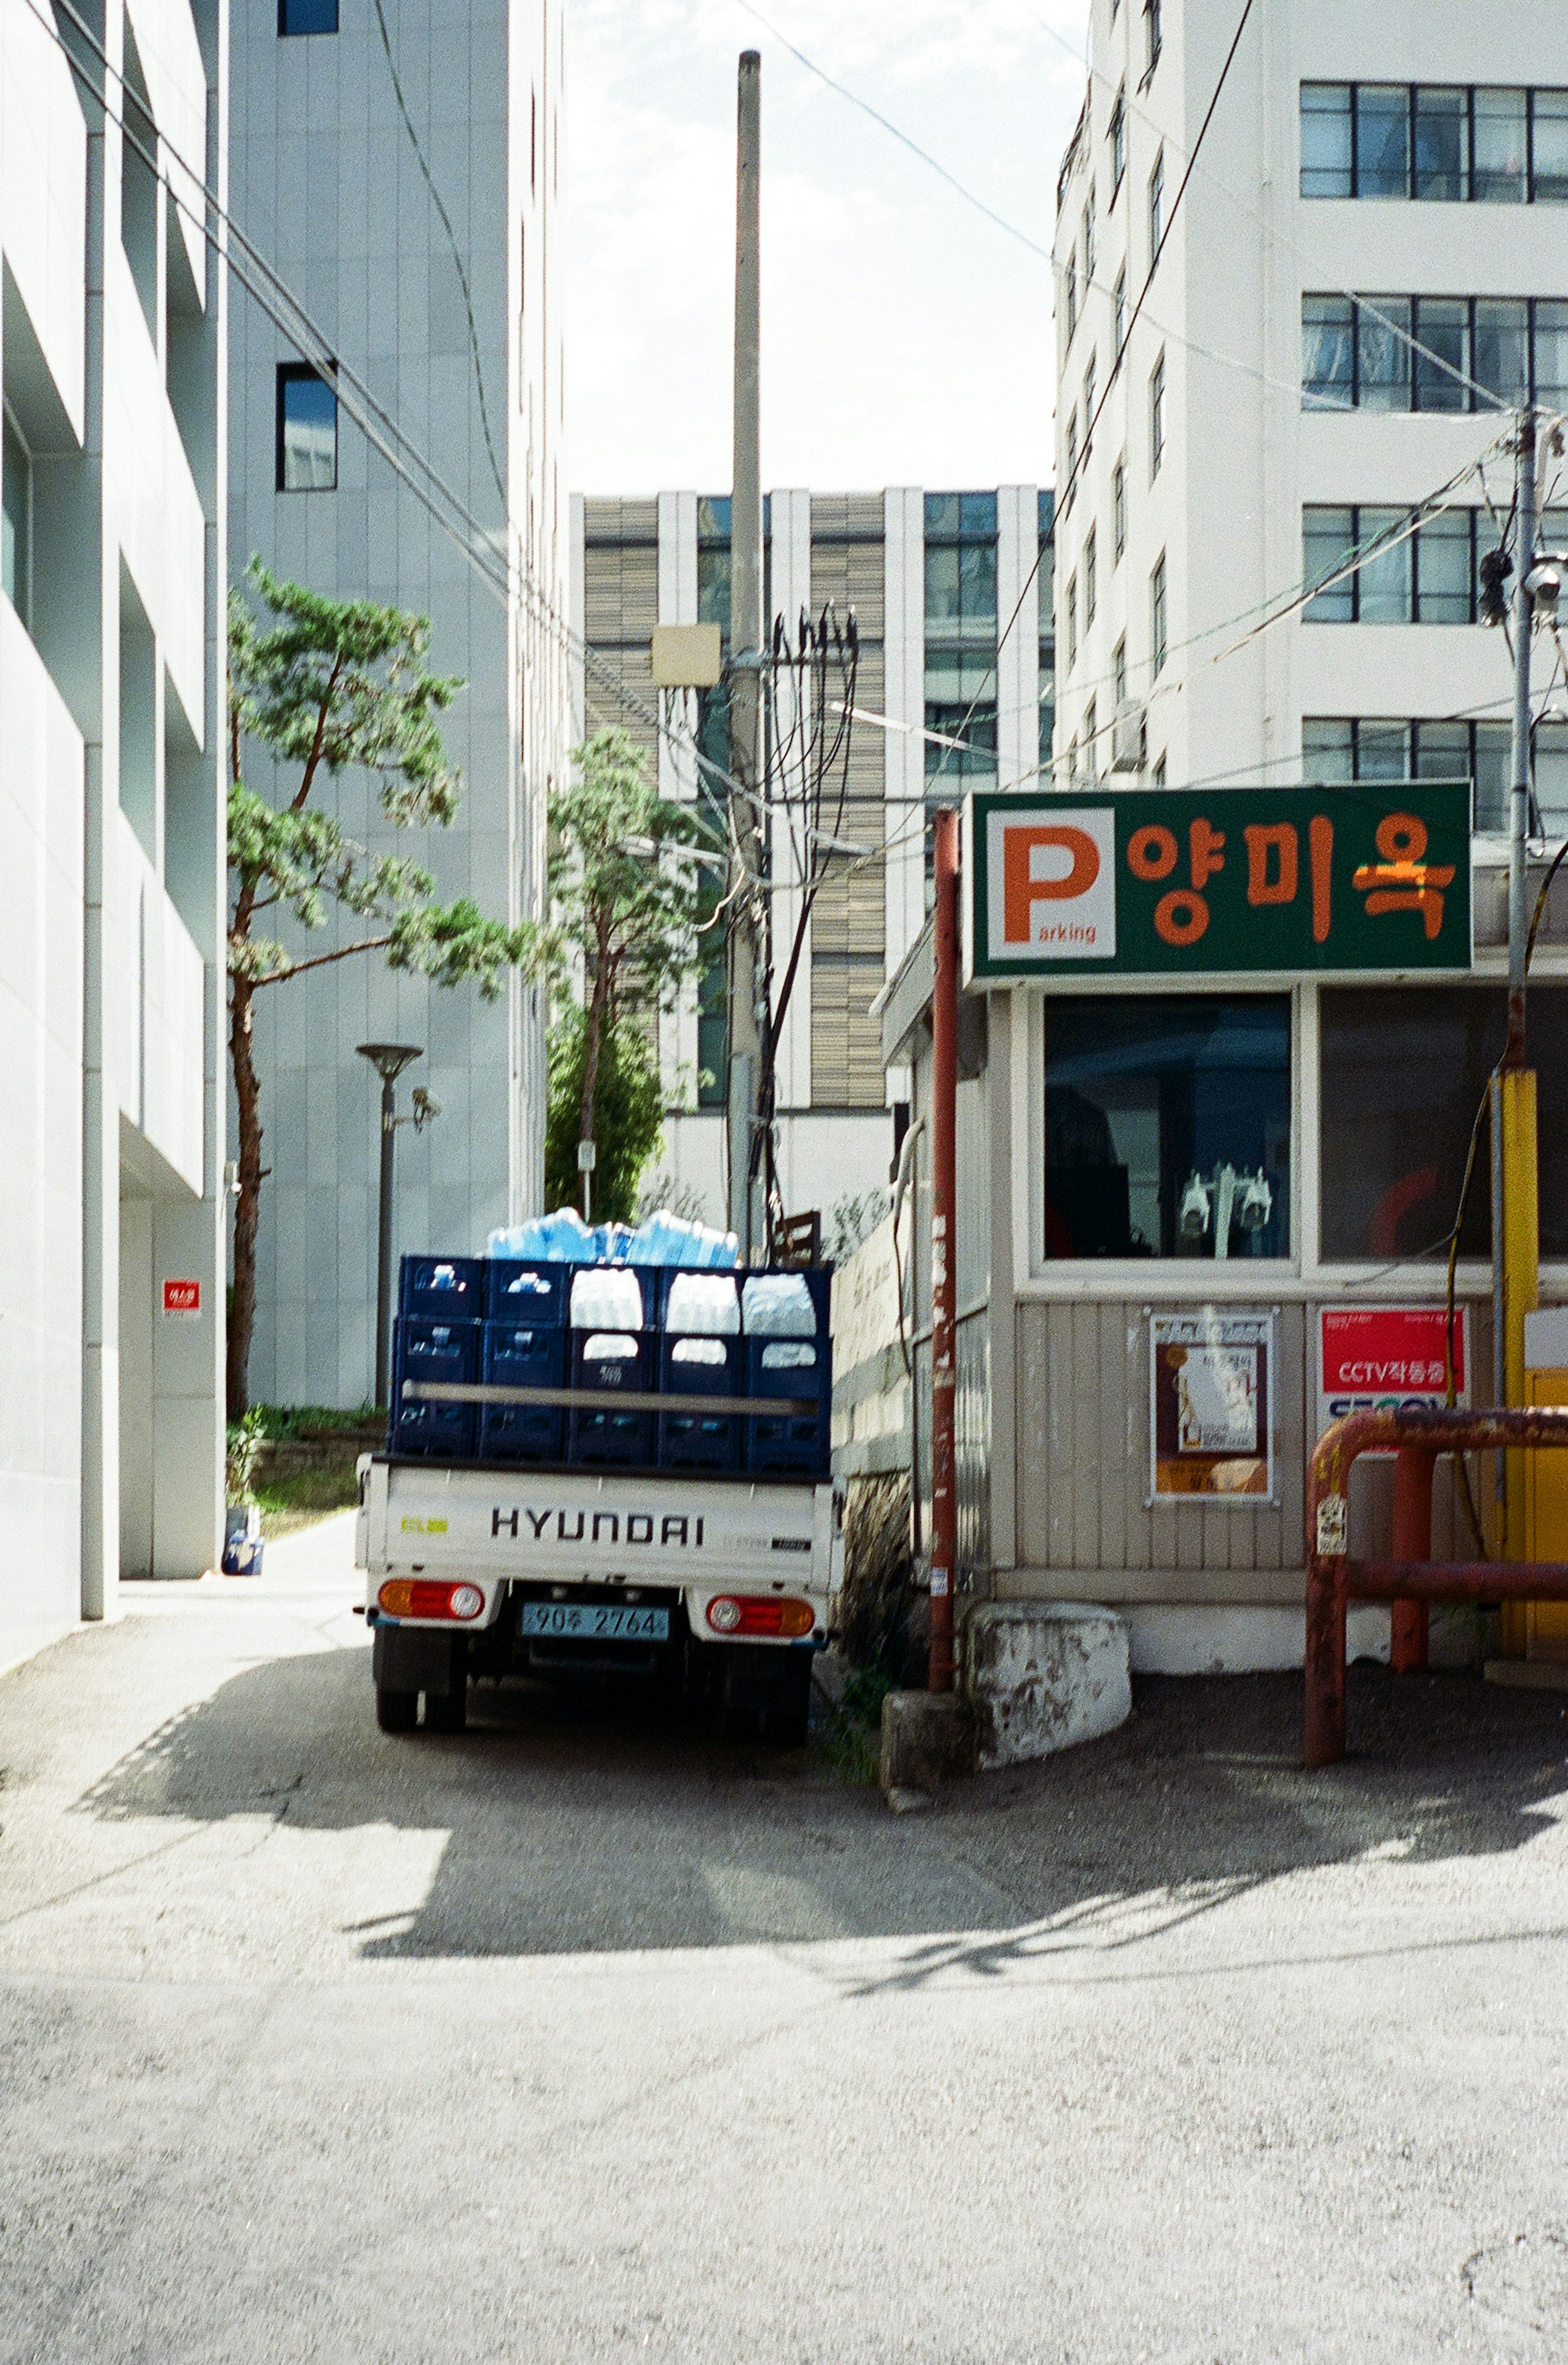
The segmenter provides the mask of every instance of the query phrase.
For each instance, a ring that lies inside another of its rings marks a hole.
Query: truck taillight
[[[449,1584],[436,1581],[398,1579],[382,1584],[377,1596],[379,1607],[390,1618],[408,1619],[470,1620],[481,1615],[486,1603],[481,1588],[467,1583]]]
[[[718,1596],[709,1602],[706,1613],[708,1622],[714,1631],[728,1637],[764,1637],[795,1640],[811,1634],[816,1620],[810,1602],[785,1596]]]

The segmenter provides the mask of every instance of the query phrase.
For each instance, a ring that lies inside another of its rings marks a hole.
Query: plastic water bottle
[[[727,1276],[682,1272],[670,1283],[665,1319],[666,1332],[717,1338],[740,1335],[740,1306],[734,1280]]]

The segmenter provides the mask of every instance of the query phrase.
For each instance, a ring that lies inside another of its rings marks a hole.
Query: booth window
[[[1458,1207],[1472,1126],[1506,1035],[1506,1002],[1502,990],[1467,987],[1394,989],[1325,989],[1320,999],[1322,1082],[1322,1252],[1325,1261],[1386,1261],[1425,1254],[1439,1264]],[[1540,1250],[1546,1257],[1568,1257],[1568,1077],[1559,1060],[1540,1055],[1568,1024],[1568,988],[1531,986],[1528,1010],[1530,1045],[1537,1050]],[[1460,1244],[1465,1256],[1485,1258],[1490,1249],[1489,1130],[1484,1117]]]
[[[1155,996],[1051,999],[1046,1005],[1045,1239],[1047,1258],[1181,1257],[1214,1260],[1278,1258],[1288,1254],[1290,1233],[1291,1016],[1289,997]]]

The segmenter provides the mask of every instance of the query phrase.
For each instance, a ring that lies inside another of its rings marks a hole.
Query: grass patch
[[[857,1784],[875,1784],[879,1771],[881,1709],[886,1696],[899,1687],[896,1678],[879,1668],[855,1669],[846,1678],[841,1698],[820,1732],[820,1749],[829,1767],[843,1782]]]
[[[338,1511],[353,1507],[357,1501],[355,1458],[351,1455],[284,1477],[267,1479],[254,1486],[254,1497],[261,1508],[263,1539],[272,1541],[295,1533]]]
[[[319,1439],[386,1425],[386,1414],[368,1402],[355,1408],[339,1408],[314,1405],[294,1406],[258,1405],[251,1408],[257,1433],[274,1440],[297,1440]]]

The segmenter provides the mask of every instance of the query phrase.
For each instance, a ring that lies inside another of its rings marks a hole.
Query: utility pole
[[[955,1685],[954,1592],[957,1577],[956,1362],[957,1036],[958,994],[958,891],[959,858],[958,813],[946,807],[935,814],[935,894],[932,1082],[932,1498],[928,1690],[948,1694]]]
[[[731,923],[728,935],[728,1072],[729,1225],[739,1238],[743,1258],[751,1261],[760,1244],[752,1152],[761,1073],[759,898],[752,882],[762,875],[761,797],[762,793],[763,527],[760,453],[760,52],[746,50],[739,60],[731,578],[730,769],[738,786],[731,790]]]
[[[1539,1296],[1539,1253],[1536,1074],[1527,1064],[1526,1010],[1528,849],[1530,783],[1530,664],[1536,593],[1537,481],[1537,421],[1532,409],[1520,414],[1518,441],[1518,541],[1514,597],[1515,670],[1509,830],[1507,1036],[1504,1058],[1491,1087],[1493,1206],[1494,1370],[1498,1403],[1518,1407],[1525,1395],[1524,1325]],[[1503,1535],[1506,1558],[1525,1557],[1525,1454],[1517,1449],[1504,1455]],[[1524,1604],[1506,1604],[1502,1611],[1504,1653],[1523,1656],[1528,1612]]]

